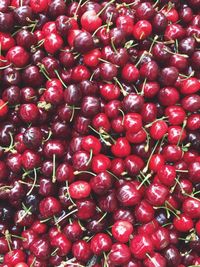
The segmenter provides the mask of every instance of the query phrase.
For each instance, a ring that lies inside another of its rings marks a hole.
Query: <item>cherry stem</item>
[[[55,183],[56,181],[56,156],[57,155],[53,154],[53,168],[52,179],[52,183]]]
[[[51,81],[50,77],[49,77],[47,72],[46,69],[43,64],[39,63],[41,64],[38,64],[38,65],[40,69],[40,71],[45,77],[48,81]]]
[[[51,254],[51,256],[56,256],[58,250],[59,250],[58,246]]]
[[[12,243],[11,236],[8,230],[6,230],[5,233],[5,238],[8,245],[9,250],[11,253],[12,250],[11,245]]]
[[[90,163],[92,159],[93,154],[93,150],[91,149],[90,148],[90,153],[88,161],[87,160],[86,165],[87,167]]]
[[[181,139],[181,138],[183,134],[183,132],[187,124],[187,120],[185,119],[183,122],[182,128],[180,134],[177,144],[177,146],[179,146]]]
[[[115,53],[117,54],[118,52],[114,44],[113,40],[114,38],[112,36],[111,41],[111,45]]]
[[[62,221],[71,215],[77,212],[78,210],[79,209],[74,209],[76,210],[73,210],[67,214],[58,218],[58,219],[55,223],[55,225],[57,225]]]
[[[77,206],[76,205],[72,198],[71,197],[70,193],[69,192],[69,185],[67,180],[66,183],[67,194],[69,198],[71,203],[72,203],[73,206]]]
[[[100,16],[109,5],[115,2],[115,0],[112,0],[108,2],[97,14],[97,16]]]
[[[94,131],[94,132],[98,134],[102,142],[103,141],[107,146],[111,146],[111,143],[106,140],[105,141],[105,136],[103,135],[91,126],[89,125],[88,127]]]
[[[66,84],[65,84],[57,70],[54,70],[54,71],[56,74],[58,78],[64,87],[67,88]]]
[[[35,188],[37,179],[37,172],[35,168],[34,169],[34,179],[32,185],[30,189],[27,193],[26,195],[28,195],[26,196],[30,195],[34,188]]]
[[[122,113],[122,125],[124,125],[125,114],[123,110],[119,108],[118,110]]]
[[[113,177],[119,181],[119,178],[114,174],[108,170],[106,170],[106,172],[113,176]]]
[[[97,221],[97,225],[98,224],[107,216],[107,212],[105,212],[101,218]]]
[[[123,95],[125,96],[129,94],[124,90],[124,89],[122,85],[119,81],[117,77],[112,78],[114,79],[114,80],[119,86]]]
[[[142,95],[143,97],[144,93],[144,89],[147,81],[147,78],[145,78],[142,86],[142,91],[141,89],[140,95]]]
[[[147,128],[151,127],[155,122],[162,120],[168,119],[168,117],[164,116],[160,118],[159,118],[154,121],[150,123],[145,125],[144,127]]]
[[[158,140],[155,145],[154,148],[153,148],[151,153],[149,157],[146,165],[143,170],[143,173],[146,173],[148,170],[150,161],[159,143],[159,140]]]
[[[89,171],[76,171],[75,170],[74,175],[78,175],[84,173],[90,174],[94,176],[96,176],[96,174]]]
[[[137,188],[138,191],[141,187],[142,187],[144,183],[148,181],[150,185],[149,179],[151,176],[151,174],[147,174],[147,176],[143,176],[145,175],[141,172],[140,171],[141,174],[144,178],[140,184]]]
[[[149,49],[148,53],[151,53],[153,46],[157,40],[159,36],[157,35],[156,34],[153,40]],[[159,1],[160,0],[158,0],[158,1]]]

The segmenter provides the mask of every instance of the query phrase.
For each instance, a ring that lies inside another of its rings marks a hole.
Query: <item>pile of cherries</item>
[[[185,267],[200,266],[200,80],[200,0],[195,0],[134,0],[84,0],[76,1],[54,0],[0,0],[0,267],[7,267]]]

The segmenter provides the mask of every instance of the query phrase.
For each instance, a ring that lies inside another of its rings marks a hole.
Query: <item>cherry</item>
[[[53,54],[57,52],[62,46],[63,44],[63,40],[60,36],[60,35],[53,33],[51,33],[45,37],[44,46],[45,49],[48,53]]]
[[[198,205],[199,207],[199,202],[198,200],[194,198],[189,197],[185,199],[182,205],[182,211],[191,218],[198,218],[199,216]]]
[[[50,246],[47,240],[40,238],[37,239],[31,244],[30,249],[31,253],[33,253],[37,259],[38,258],[40,260],[47,260],[45,259],[49,258],[50,252]]]
[[[72,198],[77,199],[85,198],[89,196],[90,194],[91,189],[90,185],[86,182],[84,181],[79,181],[81,180],[77,181],[76,181],[72,183],[69,187],[69,193]]]
[[[135,215],[137,220],[142,223],[147,223],[153,219],[154,217],[154,209],[152,207],[147,201],[143,200],[142,199],[141,203],[136,206],[135,211]]]
[[[160,139],[167,133],[168,127],[165,121],[163,120],[159,120],[154,122],[153,123],[150,129],[150,134],[153,139],[158,140]]]
[[[170,242],[169,231],[165,228],[159,227],[152,235],[151,237],[153,245],[154,245],[155,249],[160,250],[162,250],[168,246]]]
[[[101,172],[97,175],[95,176],[90,179],[90,184],[91,188],[95,193],[99,195],[103,195],[108,192],[112,185],[112,179],[111,175],[107,172]]]
[[[141,195],[139,191],[138,193],[137,187],[132,184],[133,183],[127,182],[119,188],[117,193],[117,197],[120,203],[124,206],[133,206],[137,204],[138,204],[141,199]]]
[[[48,218],[59,213],[61,211],[61,207],[60,203],[56,198],[52,197],[47,197],[45,198],[41,201],[39,205],[39,209],[41,214],[44,218]]]
[[[130,83],[133,82],[137,81],[139,77],[139,70],[132,64],[127,64],[123,67],[122,72],[122,77],[125,81]]]
[[[74,47],[77,51],[81,53],[84,53],[88,52],[94,48],[94,42],[91,34],[87,32],[81,32],[75,36],[74,43]]]
[[[164,185],[158,184],[152,184],[147,188],[146,193],[147,200],[153,205],[157,205],[155,206],[161,205],[165,202],[166,198],[169,193],[169,190]]]
[[[129,155],[130,155],[131,151],[131,147],[129,143],[126,138],[118,138],[115,143],[116,144],[112,145],[111,150],[113,154],[117,157],[125,157]]]
[[[157,253],[155,253],[149,257],[150,258],[145,259],[144,263],[146,267],[162,267],[166,266],[166,259],[160,254],[156,252]]]
[[[53,240],[50,241],[50,244],[54,247],[58,248],[57,253],[59,256],[63,256],[69,253],[69,252],[71,248],[71,243],[66,237],[63,233],[58,233]]]
[[[133,231],[133,227],[130,222],[121,220],[117,221],[116,221],[112,227],[112,232],[113,236],[116,240],[121,242],[122,243],[126,243],[128,242],[131,235]]]
[[[93,9],[89,10],[83,13],[83,15],[81,17],[81,24],[84,30],[88,31],[89,32],[93,32],[99,28],[102,24],[102,20],[98,15],[95,10],[91,10]]]
[[[91,240],[91,248],[92,252],[96,255],[99,255],[103,253],[104,252],[110,251],[112,245],[112,241],[110,237],[108,237],[110,236],[104,233],[99,233],[95,235],[94,235],[92,239]]]
[[[150,22],[146,20],[140,20],[134,25],[133,30],[133,35],[136,40],[143,40],[145,39],[151,34],[152,30],[152,26]]]
[[[26,257],[24,252],[21,250],[19,249],[15,249],[5,254],[4,261],[5,264],[12,264],[10,265],[15,266],[17,264],[21,262],[25,262]]]
[[[87,262],[90,258],[92,253],[90,247],[90,246],[87,242],[83,240],[78,240],[80,241],[77,241],[73,244],[72,249],[73,256],[78,260],[80,260],[82,262]]]
[[[146,254],[148,253],[152,253],[154,248],[150,238],[146,235],[140,234],[136,235],[135,235],[131,241],[130,245],[131,253],[138,259],[142,259],[146,258]]]
[[[129,262],[131,257],[131,253],[129,247],[127,245],[118,243],[116,243],[112,245],[111,250],[109,254],[109,259],[110,263],[116,265],[120,265],[125,264]]]
[[[167,260],[167,263],[170,267],[171,263],[173,266],[174,264],[176,265],[180,264],[181,260],[181,257],[179,252],[177,248],[176,247],[171,245],[170,247],[169,245],[169,247],[165,249],[164,254],[165,259]]]

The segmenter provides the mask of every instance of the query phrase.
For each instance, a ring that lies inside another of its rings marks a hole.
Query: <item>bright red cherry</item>
[[[61,210],[61,205],[59,201],[54,197],[48,197],[44,198],[40,203],[39,208],[41,214],[44,218],[48,218],[59,213]]]
[[[102,24],[102,20],[94,10],[89,10],[85,12],[81,17],[81,25],[83,29],[87,31],[92,33],[93,32],[99,28]]]
[[[174,218],[173,223],[174,227],[179,231],[182,232],[186,232],[190,231],[193,227],[194,224],[192,219],[188,216],[184,214],[181,214]]]
[[[112,233],[114,238],[118,241],[122,243],[126,243],[128,242],[133,231],[133,227],[131,223],[128,221],[122,220],[118,220],[120,221],[116,221],[112,227]]]
[[[109,262],[115,266],[123,265],[129,262],[131,258],[131,253],[129,247],[127,245],[119,243],[116,243],[112,245],[111,250],[109,254]]]
[[[69,187],[69,193],[72,198],[77,199],[85,198],[89,196],[90,194],[91,188],[89,184],[85,181],[84,181],[78,180],[80,181],[76,181],[72,183]]]
[[[81,140],[81,144],[82,148],[88,152],[91,152],[92,150],[92,154],[96,155],[100,153],[101,148],[101,144],[98,138],[95,137],[91,135],[83,137],[82,142]]]
[[[129,143],[126,138],[122,137],[121,137],[117,139],[114,145],[112,145],[111,150],[114,156],[121,158],[126,157],[129,155],[130,155],[131,151],[131,147]]]
[[[29,60],[29,55],[28,53],[23,47],[19,46],[14,46],[9,49],[6,55],[6,59],[7,58],[9,62],[13,63],[15,66],[19,68],[24,67],[28,64]]]
[[[150,130],[150,134],[153,139],[158,140],[160,139],[167,133],[168,127],[165,121],[163,120],[159,120],[155,122],[154,122],[151,127]]]
[[[63,40],[60,35],[53,33],[50,34],[45,37],[44,46],[45,49],[48,53],[53,54],[57,52],[62,46],[63,44]]]
[[[135,235],[131,241],[130,246],[131,251],[134,257],[136,257],[138,259],[144,259],[148,256],[146,256],[147,253],[150,254],[153,252],[153,245],[151,239],[147,235],[137,234],[139,235]]]
[[[152,26],[150,22],[146,20],[140,20],[134,25],[133,30],[133,35],[136,40],[143,40],[145,39],[151,34],[152,30]]]
[[[100,255],[104,252],[106,252],[110,251],[112,245],[112,241],[108,234],[101,233],[97,233],[99,234],[94,235],[92,239],[91,240],[91,248],[92,252],[96,255]]]

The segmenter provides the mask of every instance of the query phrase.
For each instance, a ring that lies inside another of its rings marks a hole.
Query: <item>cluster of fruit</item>
[[[200,266],[200,71],[200,0],[144,0],[83,0],[77,1],[54,0],[0,0],[0,267],[115,267],[177,267]]]

